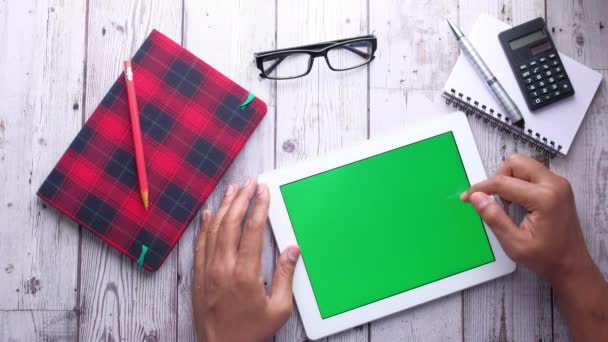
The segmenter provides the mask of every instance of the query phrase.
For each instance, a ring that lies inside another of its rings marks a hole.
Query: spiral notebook
[[[510,28],[508,24],[485,14],[478,18],[472,30],[467,36],[481,56],[522,112],[526,123],[523,131],[510,123],[502,113],[502,109],[462,52],[443,90],[443,96],[448,103],[470,115],[482,120],[492,127],[511,136],[516,140],[520,140],[551,157],[567,154],[602,78],[601,74],[585,66],[562,54],[560,56],[575,91],[575,95],[533,112],[529,111],[498,38],[499,33]]]

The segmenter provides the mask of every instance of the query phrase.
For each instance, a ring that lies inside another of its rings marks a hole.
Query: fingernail
[[[203,219],[206,220],[208,219],[210,215],[210,211],[209,209],[205,209],[204,211],[203,209]]]
[[[482,209],[489,203],[490,199],[485,193],[477,192],[475,193],[474,193],[470,196],[470,200],[472,204],[477,210],[481,210]]]
[[[466,197],[467,191],[466,191],[462,193],[461,192],[460,199],[462,201],[464,201]]]
[[[289,247],[287,251],[287,256],[290,262],[295,263],[296,263],[299,258],[300,254],[300,249],[297,247]]]
[[[229,184],[226,191],[225,196],[227,197],[232,195],[235,191],[235,185],[233,184]]]
[[[247,177],[243,184],[243,188],[247,187],[251,182],[251,178],[249,177]]]
[[[257,195],[260,196],[264,193],[266,185],[264,184],[258,184],[257,191]]]

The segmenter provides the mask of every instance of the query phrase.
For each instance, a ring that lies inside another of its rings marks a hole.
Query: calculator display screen
[[[534,46],[530,49],[531,52],[534,56],[538,54],[547,50],[551,49],[551,43],[547,41],[547,42],[542,43]]]
[[[544,30],[540,29],[542,30],[539,30],[519,38],[513,40],[509,42],[511,49],[515,50],[546,37]]]

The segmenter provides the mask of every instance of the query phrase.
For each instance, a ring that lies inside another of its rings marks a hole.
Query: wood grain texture
[[[561,52],[594,69],[608,69],[608,24],[608,4],[601,0],[581,0],[575,1],[553,0],[547,2],[547,26],[556,45]]]
[[[603,79],[579,130],[567,158],[552,160],[551,169],[570,180],[575,196],[579,217],[589,251],[607,280],[608,278],[608,127],[608,88],[606,81],[608,70],[601,70]],[[601,42],[607,40],[605,29],[598,31],[597,22],[607,23],[608,19],[608,2],[588,0],[574,3],[569,1],[553,1],[547,3],[547,23],[558,50],[578,61],[594,68],[607,68],[608,62],[607,50]],[[569,329],[559,308],[559,298],[554,298],[554,316],[553,329],[555,341],[570,341]]]
[[[134,263],[83,228],[81,266],[80,298],[81,314],[79,335],[82,341],[103,340],[146,341],[176,341],[177,286],[177,253],[174,249],[157,273],[148,273],[137,268]],[[181,0],[156,2],[142,1],[127,2],[118,0],[91,0],[89,5],[87,77],[86,88],[86,110],[87,117],[91,114],[116,78],[121,74],[123,60],[133,55],[152,29],[156,28],[177,42],[181,41],[182,13]]]
[[[72,310],[66,311],[60,310],[52,311],[38,310],[34,311],[28,310],[23,311],[0,311],[0,341],[10,342],[35,341],[69,342],[77,340],[77,316],[76,312]]]
[[[424,1],[414,1],[382,0],[369,2],[370,32],[374,32],[378,39],[378,49],[376,53],[376,58],[370,66],[370,85],[371,89],[441,90],[450,72],[458,54],[458,46],[446,24],[445,18],[457,19],[458,13],[458,0]]]
[[[272,81],[259,79],[257,70],[253,61],[253,53],[275,48],[275,20],[260,20],[256,13],[262,13],[269,18],[274,18],[275,2],[256,2],[235,0],[216,2],[203,2],[196,0],[185,0],[184,15],[184,46],[195,54],[264,101],[268,104],[268,113],[249,140],[204,206],[213,210],[217,208],[230,181],[240,185],[247,176],[255,177],[265,171],[274,169],[274,89]],[[178,341],[195,341],[191,304],[191,290],[193,259],[193,247],[198,235],[198,220],[194,220],[180,241],[178,271],[181,279],[178,289]],[[263,279],[270,289],[275,259],[275,243],[267,226],[262,257],[263,269]],[[234,21],[225,18],[240,18]]]
[[[280,167],[301,160],[312,158],[365,139],[367,135],[367,69],[361,68],[344,72],[334,72],[329,69],[323,59],[317,59],[310,74],[299,79],[277,82],[276,166]],[[290,1],[277,1],[277,47],[281,48],[335,39],[352,37],[367,33],[367,2],[363,0],[351,1]],[[295,312],[284,327],[277,334],[276,341],[302,341],[305,337],[299,316]],[[334,338],[345,341],[367,339],[367,328],[355,329]]]
[[[536,275],[522,268],[518,268],[513,274],[467,290],[463,291],[463,337],[465,341],[546,341],[551,339],[551,314],[550,287]],[[471,30],[477,16],[482,12],[488,13],[510,24],[517,24],[539,16],[544,16],[544,2],[539,0],[535,1],[512,0],[488,1],[473,1],[465,0],[460,2],[459,22],[465,34]],[[492,175],[503,160],[515,151],[535,155],[529,148],[501,135],[477,120],[470,119],[471,126],[488,175]]]
[[[139,271],[132,262],[39,200],[34,193],[82,125],[82,117],[90,115],[121,70],[121,61],[134,53],[153,27],[157,28],[266,101],[270,110],[205,206],[215,209],[228,182],[242,182],[246,177],[345,147],[420,119],[405,113],[417,94],[441,103],[439,93],[460,51],[443,22],[445,17],[456,19],[467,34],[479,14],[484,11],[514,25],[544,14],[559,50],[608,76],[608,27],[608,4],[602,0],[554,0],[324,1],[252,1],[232,0],[208,2],[192,0],[144,1],[95,0],[68,2],[57,0],[0,1],[0,116],[0,341],[194,341],[191,306],[192,247],[198,232],[198,219],[188,228],[179,245],[156,274]],[[521,268],[512,275],[327,338],[332,341],[569,341],[568,329],[549,288],[539,277]],[[571,179],[584,232],[591,253],[606,277],[608,274],[608,87],[604,79],[567,158],[550,162],[552,170]],[[378,38],[377,58],[369,67],[341,73],[329,71],[323,60],[317,60],[310,75],[294,81],[259,81],[253,61],[252,52],[365,34],[374,31]],[[500,163],[512,152],[536,154],[527,147],[499,135],[474,119],[470,123],[488,174],[493,174]],[[306,339],[297,310],[274,341],[302,341]],[[269,286],[277,249],[267,228],[263,259],[263,275]],[[521,218],[522,211],[511,211],[513,218]]]
[[[436,1],[432,2],[387,0],[369,2],[370,31],[375,33],[380,41],[376,60],[370,65],[370,97],[369,132],[372,139],[397,128],[402,128],[429,117],[434,113],[419,113],[406,110],[409,104],[408,95],[418,93],[432,100],[435,93],[439,94],[458,56],[458,47],[445,23],[445,17],[456,19],[458,2],[453,0]],[[370,333],[370,341],[456,341],[462,338],[462,307],[461,295],[458,293],[390,316],[372,323]]]
[[[35,193],[80,127],[81,117],[84,53],[82,47],[85,37],[84,22],[85,8],[83,4],[68,5],[62,1],[2,1],[0,5],[0,70],[0,163],[0,272],[0,309],[13,310],[35,309],[72,310],[76,304],[79,227],[36,197]]]

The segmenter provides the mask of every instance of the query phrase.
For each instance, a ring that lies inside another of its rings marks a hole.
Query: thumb
[[[470,201],[483,220],[487,223],[494,233],[502,246],[510,257],[512,256],[514,251],[518,246],[517,242],[520,236],[520,231],[503,209],[501,208],[499,204],[486,194],[482,192],[475,192],[470,197]]]
[[[270,301],[270,309],[273,314],[277,315],[280,320],[286,320],[289,316],[293,307],[292,291],[293,277],[296,264],[300,256],[300,248],[296,246],[289,246],[280,256],[273,277],[272,294]]]

